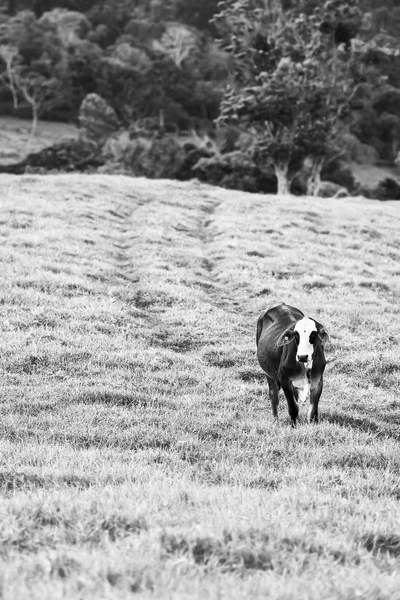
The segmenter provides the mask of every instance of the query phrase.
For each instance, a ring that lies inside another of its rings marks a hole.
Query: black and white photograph
[[[400,600],[400,0],[0,0],[0,598],[4,600]]]

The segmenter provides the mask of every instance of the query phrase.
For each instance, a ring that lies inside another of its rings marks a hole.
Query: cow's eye
[[[309,339],[310,344],[314,344],[316,341],[317,337],[317,333],[318,332],[314,331],[312,332],[311,333]]]

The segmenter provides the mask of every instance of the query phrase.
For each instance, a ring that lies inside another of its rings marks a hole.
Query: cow
[[[304,402],[310,397],[310,404],[308,414],[308,422],[318,423],[318,403],[323,389],[323,374],[326,363],[324,351],[324,345],[330,338],[324,326],[315,320],[306,316],[299,310],[283,302],[273,306],[262,313],[258,319],[256,339],[258,360],[261,367],[266,372],[273,415],[277,419],[279,402],[278,393],[281,386],[287,399],[289,413],[293,427],[295,427],[299,411],[298,402]]]

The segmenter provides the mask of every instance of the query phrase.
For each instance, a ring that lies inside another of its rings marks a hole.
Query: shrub
[[[376,197],[381,200],[400,200],[400,186],[399,182],[391,178],[386,178],[378,184],[377,188],[375,189]]]
[[[138,135],[131,140],[128,132],[124,131],[107,142],[104,148],[103,152],[108,162],[114,166],[117,170],[123,170],[136,176],[143,176],[151,178],[179,178],[179,173],[184,161],[184,151],[181,145],[178,141],[175,136],[168,134],[156,134],[151,136],[144,134]]]
[[[346,165],[342,163],[338,165],[327,165],[324,169],[322,173],[322,178],[338,185],[345,188],[351,192],[356,188],[356,182],[354,176],[352,172]]]
[[[81,137],[100,145],[106,141],[109,136],[119,128],[119,122],[114,110],[110,107],[102,97],[96,94],[88,94],[82,102],[79,112],[79,122],[81,130]]]
[[[346,157],[348,160],[356,162],[360,164],[376,164],[379,158],[379,153],[375,147],[361,142],[356,135],[349,133],[342,135],[343,150],[346,152]]]
[[[386,178],[380,182],[375,188],[371,187],[363,186],[360,187],[360,194],[368,198],[373,199],[377,199],[382,201],[395,200],[400,200],[400,183],[392,178]]]

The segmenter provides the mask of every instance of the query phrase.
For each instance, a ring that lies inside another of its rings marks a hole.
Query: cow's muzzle
[[[306,363],[310,360],[308,355],[298,355],[297,358],[298,361],[302,363]]]

